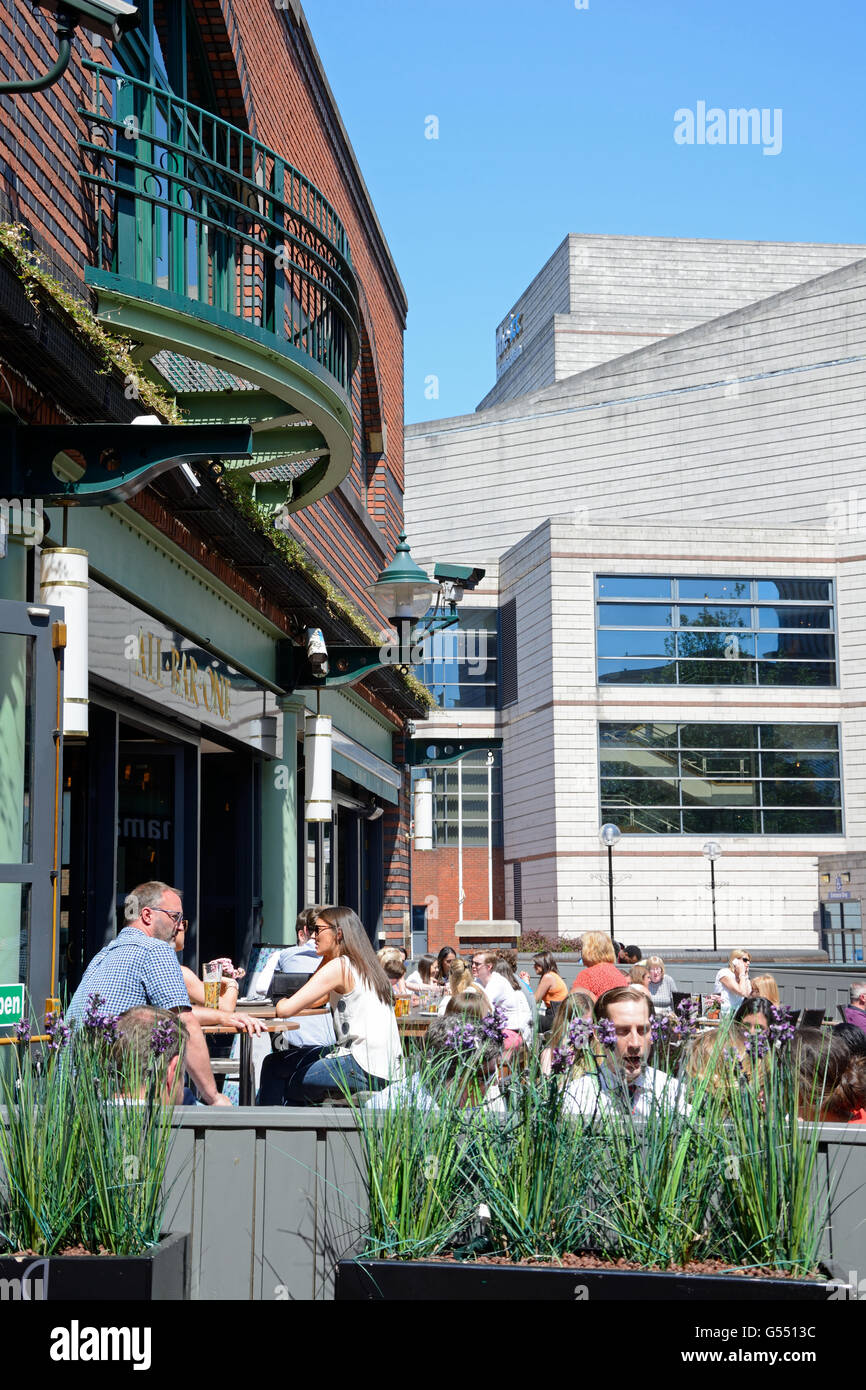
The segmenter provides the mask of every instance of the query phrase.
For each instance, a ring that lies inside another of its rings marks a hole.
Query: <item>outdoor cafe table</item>
[[[203,1025],[203,1032],[207,1035],[232,1034],[240,1034],[239,1081],[239,1106],[253,1105],[254,1096],[254,1074],[252,1048],[252,1039],[254,1035],[236,1025],[228,1023],[217,1025]],[[296,1021],[277,1018],[273,1009],[265,1011],[257,1008],[248,1010],[250,1015],[258,1018],[262,1023],[264,1030],[271,1034],[286,1031],[297,1030],[300,1026]],[[236,1012],[248,1012],[242,1008]]]
[[[401,1040],[420,1042],[424,1040],[430,1024],[439,1015],[435,1013],[423,1013],[419,1010],[414,1010],[407,1014],[396,1019]]]

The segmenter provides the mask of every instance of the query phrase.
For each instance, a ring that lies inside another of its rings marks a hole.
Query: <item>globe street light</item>
[[[610,930],[611,940],[614,941],[614,908],[613,885],[612,852],[620,837],[621,833],[618,827],[611,823],[605,823],[600,828],[599,837],[602,844],[606,847],[608,856],[608,876],[609,898]]]
[[[715,892],[715,877],[714,868],[715,860],[721,856],[722,852],[721,846],[715,841],[709,841],[704,844],[702,852],[710,863],[713,940],[713,951],[717,949],[716,909]]]

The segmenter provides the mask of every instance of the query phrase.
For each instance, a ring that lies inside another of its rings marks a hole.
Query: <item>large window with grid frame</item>
[[[833,686],[837,684],[835,618],[832,580],[816,578],[784,579],[607,575],[596,577],[597,675],[598,684],[644,684],[800,686]]]
[[[825,724],[684,724],[661,722],[602,722],[599,726],[599,760],[602,821],[615,823],[623,834],[821,834],[842,834],[841,775],[838,726]]]

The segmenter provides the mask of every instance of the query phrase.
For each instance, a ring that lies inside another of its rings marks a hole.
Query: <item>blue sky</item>
[[[304,0],[305,11],[410,301],[406,341],[406,418],[409,423],[472,411],[495,381],[494,328],[567,232],[866,243],[866,200],[863,179],[866,127],[863,56],[866,51],[866,7],[861,0],[717,0],[589,0],[586,9],[564,0]],[[705,106],[782,109],[781,151],[767,156],[758,145],[680,145],[674,141],[674,112]],[[438,118],[438,139],[426,138],[431,116]],[[430,376],[438,377],[438,398],[428,398]]]

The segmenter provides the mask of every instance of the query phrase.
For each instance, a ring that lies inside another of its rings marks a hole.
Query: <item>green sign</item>
[[[25,986],[21,984],[1,984],[0,989],[0,1028],[11,1027],[24,1019],[25,1005]]]

